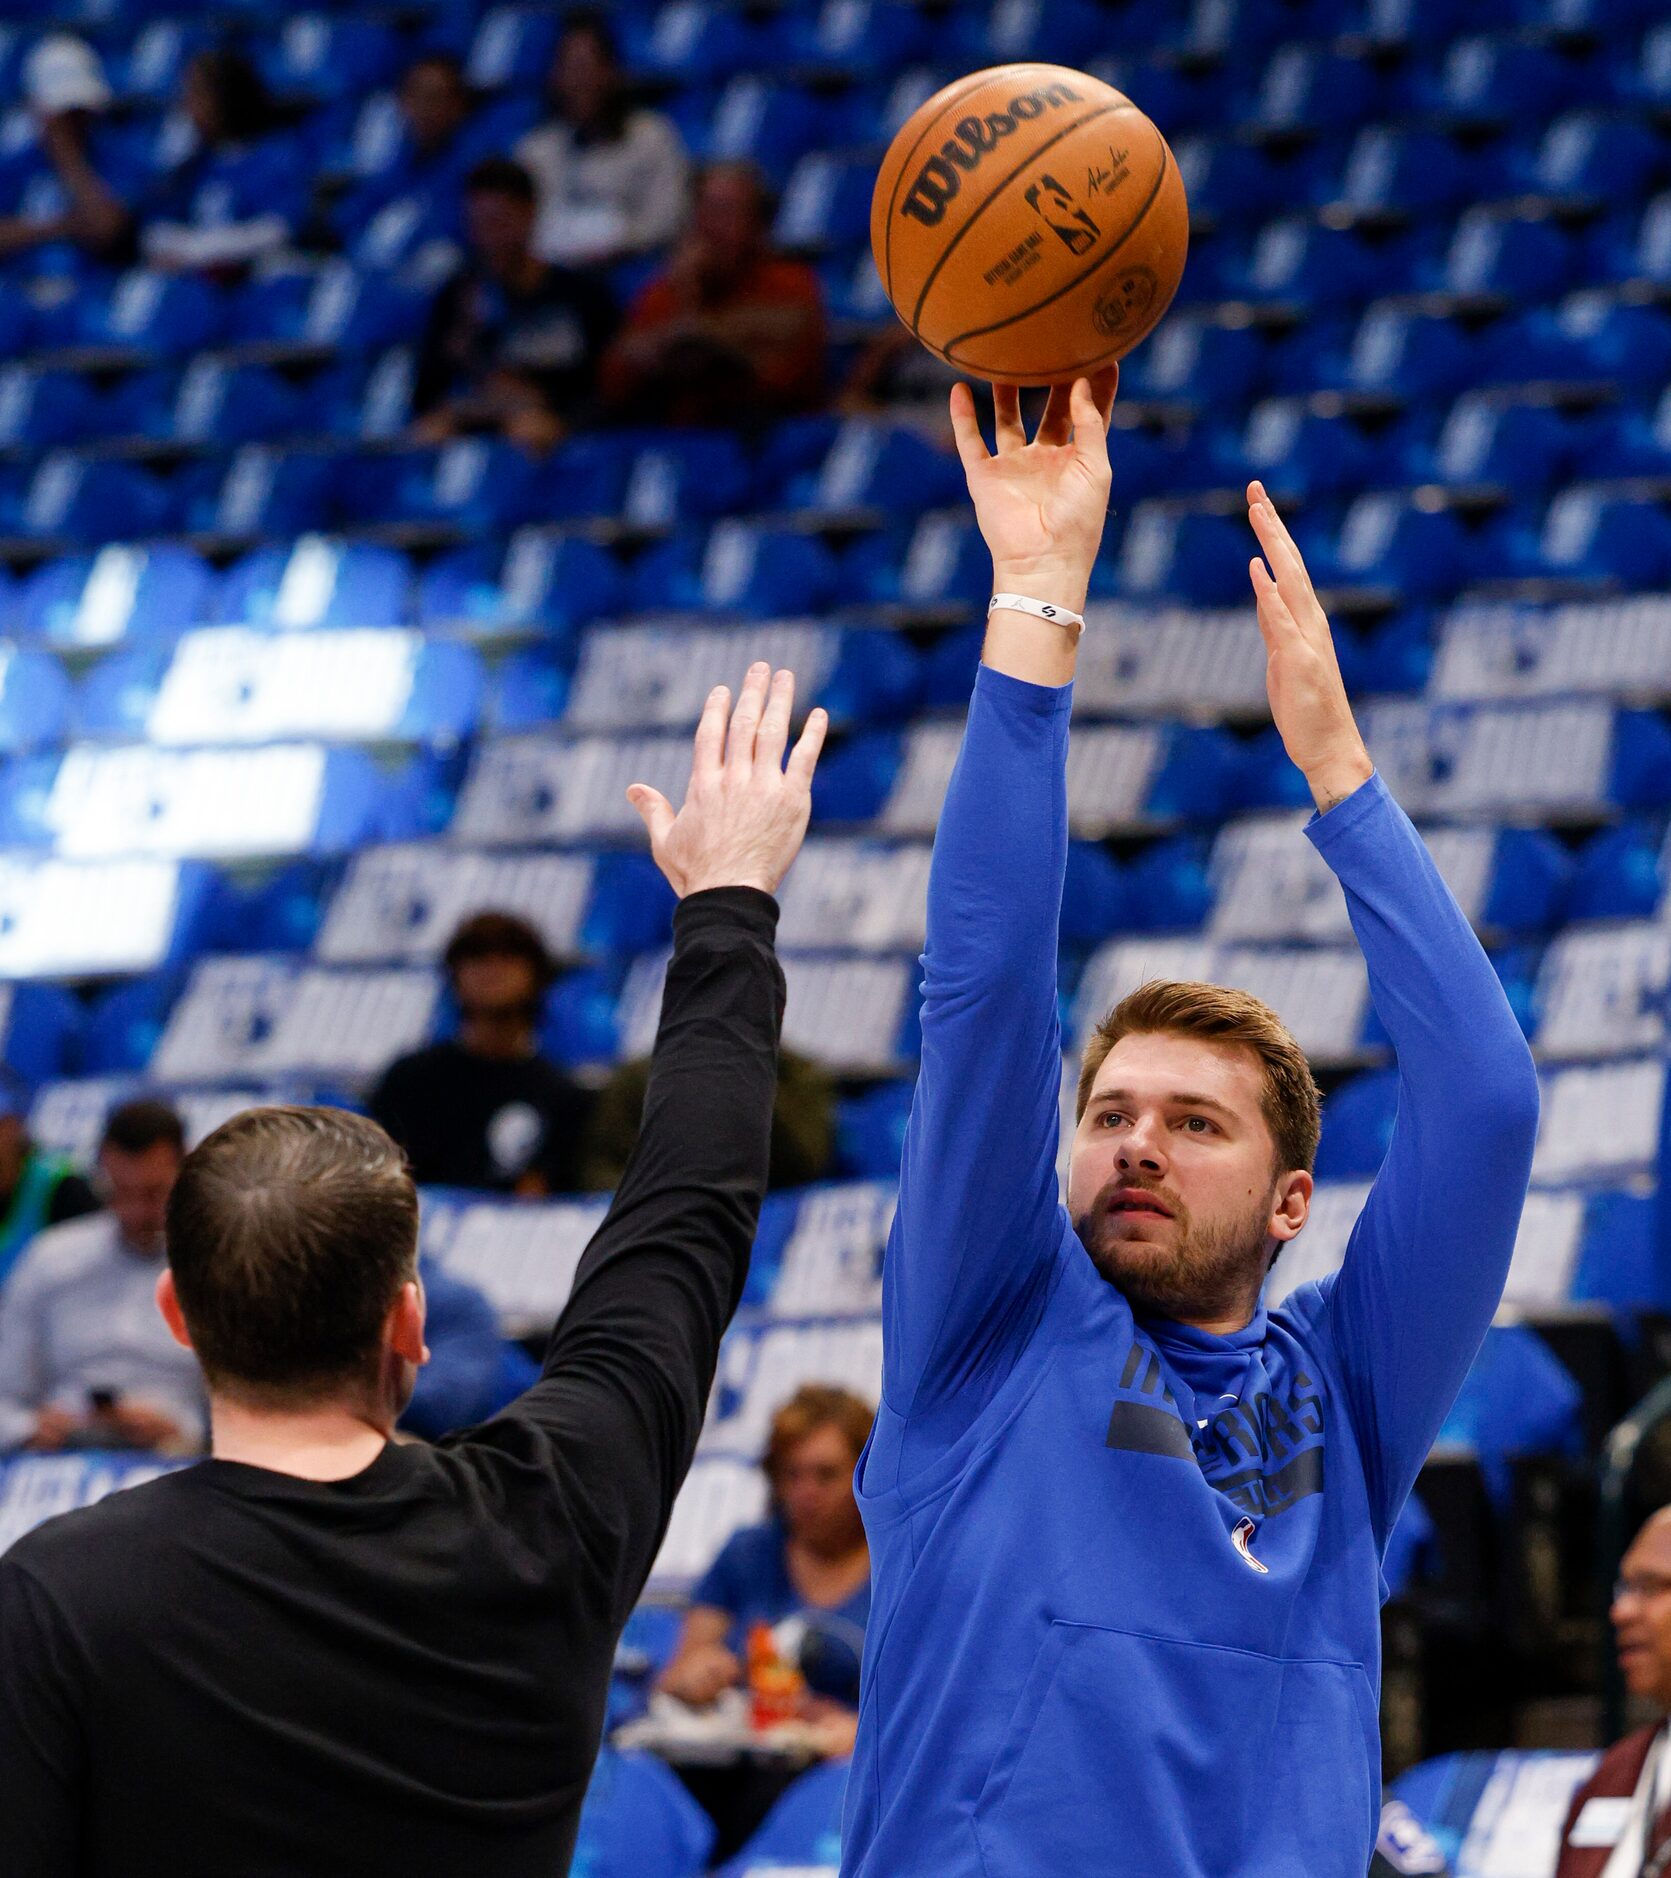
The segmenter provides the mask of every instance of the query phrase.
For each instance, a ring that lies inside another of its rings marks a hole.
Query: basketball
[[[1165,138],[1138,106],[1107,84],[1071,69],[1045,64],[1013,64],[977,72],[944,88],[917,110],[896,135],[881,165],[872,198],[870,243],[888,297],[902,321],[929,350],[960,371],[994,381],[1041,385],[1067,380],[1121,358],[1156,326],[1178,287],[1187,252],[1188,210],[1182,179]]]

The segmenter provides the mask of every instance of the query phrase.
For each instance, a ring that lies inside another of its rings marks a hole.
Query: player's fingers
[[[765,707],[755,739],[755,759],[758,764],[769,765],[775,770],[781,766],[791,720],[795,686],[793,671],[785,669],[776,672],[772,677]]]
[[[800,787],[809,788],[825,739],[829,722],[827,713],[820,707],[811,712],[790,755],[785,772],[790,781]]]
[[[757,731],[764,708],[770,671],[767,661],[757,661],[749,667],[732,715],[726,749],[726,769],[733,773],[747,770],[753,764]]]
[[[1294,580],[1303,583],[1307,592],[1311,593],[1311,584],[1304,560],[1285,523],[1261,482],[1255,480],[1248,488],[1250,518],[1280,586],[1286,573]]]
[[[1025,447],[1026,441],[1025,431],[1021,417],[1019,388],[1012,384],[996,384],[992,387],[995,419],[995,440],[998,453],[1005,454]]]
[[[1035,434],[1035,443],[1050,445],[1062,445],[1069,441],[1072,429],[1071,396],[1071,384],[1055,384],[1050,387],[1046,405]]]
[[[730,703],[729,687],[719,685],[712,688],[706,700],[695,736],[692,777],[693,782],[711,780],[720,774],[723,763],[727,717]]]
[[[1071,390],[1071,407],[1073,422],[1073,439],[1076,452],[1083,462],[1106,471],[1108,466],[1106,425],[1089,380],[1080,377],[1074,381]]]
[[[1283,639],[1296,637],[1298,630],[1264,561],[1258,557],[1252,557],[1249,569],[1256,605],[1257,620],[1267,651],[1274,652]]]
[[[660,854],[675,819],[671,805],[661,793],[648,785],[636,784],[629,787],[626,793],[630,803],[642,818],[649,836],[653,853]]]
[[[990,455],[980,431],[972,391],[968,385],[960,381],[952,387],[950,398],[950,415],[956,448],[966,471],[988,461]]]

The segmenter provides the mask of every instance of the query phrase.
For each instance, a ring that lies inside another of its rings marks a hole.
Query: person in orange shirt
[[[751,163],[719,162],[704,167],[696,182],[691,219],[665,270],[643,285],[601,367],[601,392],[604,405],[621,420],[696,425],[760,421],[814,408],[824,399],[826,326],[819,284],[810,266],[775,254],[770,245],[771,196],[764,178]]]

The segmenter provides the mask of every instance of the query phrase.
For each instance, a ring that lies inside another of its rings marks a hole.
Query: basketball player
[[[0,1871],[12,1878],[356,1878],[403,1872],[461,1878],[561,1878],[601,1733],[615,1642],[651,1567],[701,1425],[722,1332],[739,1299],[765,1184],[783,983],[774,953],[775,889],[802,842],[825,717],[815,711],[784,768],[794,681],[754,666],[729,721],[724,688],[708,697],[682,812],[642,785],[630,792],[680,902],[641,1135],[606,1219],[585,1253],[537,1383],[497,1419],[431,1447],[390,1439],[424,1353],[416,1193],[393,1142],[370,1120],[329,1109],[255,1109],[231,1120],[188,1156],[172,1194],[160,1304],[177,1336],[195,1346],[210,1387],[213,1459],[42,1525],[0,1560]]]
[[[856,1482],[873,1557],[874,1601],[844,1836],[847,1878],[1364,1878],[1379,1806],[1377,1703],[1381,1548],[1498,1304],[1528,1178],[1538,1106],[1531,1059],[1490,966],[1417,835],[1372,770],[1303,561],[1259,483],[1247,495],[1262,558],[1250,567],[1274,719],[1318,809],[1305,832],[1340,879],[1402,1079],[1396,1135],[1337,1277],[1303,1286],[1277,1311],[1260,1303],[1267,1268],[1308,1217],[1319,1102],[1303,1055],[1276,1015],[1250,996],[1208,985],[1151,983],[1114,1008],[1085,1051],[1065,1208],[1058,1196],[1057,926],[1068,832],[1064,777],[1079,621],[1108,500],[1112,375],[1055,391],[1029,444],[1013,389],[998,388],[995,455],[984,447],[966,386],[952,393],[953,424],[997,589],[960,758],[938,823],[924,964],[922,1059],[885,1266],[883,1400]]]

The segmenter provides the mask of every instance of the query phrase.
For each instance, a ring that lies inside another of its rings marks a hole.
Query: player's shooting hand
[[[810,814],[810,785],[829,721],[824,710],[813,710],[785,766],[784,759],[794,700],[794,675],[759,662],[750,667],[727,728],[730,692],[720,685],[709,694],[695,738],[692,774],[684,805],[676,815],[665,797],[648,785],[634,784],[626,793],[649,831],[653,857],[680,897],[716,886],[747,885],[773,894],[802,844]]]
[[[1272,714],[1290,759],[1303,771],[1320,813],[1351,795],[1371,774],[1373,768],[1348,700],[1327,618],[1315,594],[1302,557],[1260,481],[1248,485],[1249,517],[1265,558],[1253,557],[1250,569],[1260,628],[1267,651],[1267,688]]]
[[[996,451],[988,452],[980,431],[970,386],[960,382],[951,391],[951,422],[981,532],[993,556],[996,587],[1081,612],[1106,519],[1111,478],[1106,432],[1117,389],[1119,368],[1111,366],[1091,377],[1052,387],[1033,440],[1027,440],[1015,385],[993,386]]]

